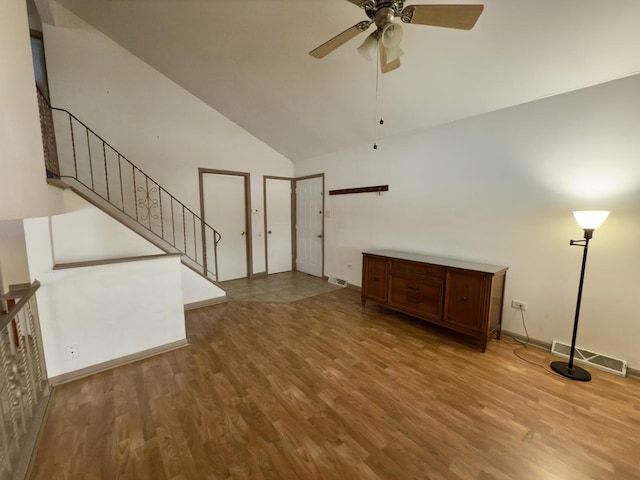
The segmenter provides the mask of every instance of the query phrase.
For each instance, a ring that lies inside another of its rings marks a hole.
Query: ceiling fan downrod
[[[375,23],[378,28],[382,28],[387,25],[393,22],[397,14],[401,12],[403,7],[404,1],[402,0],[391,1],[387,0],[382,0],[376,4],[373,10],[365,10],[367,14]]]

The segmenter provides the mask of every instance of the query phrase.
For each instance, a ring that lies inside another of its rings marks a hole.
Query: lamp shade
[[[597,228],[605,221],[608,216],[610,212],[609,211],[592,210],[588,211],[573,211],[574,216],[581,227],[586,230],[593,230]]]
[[[386,61],[389,63],[394,61],[404,54],[403,50],[399,47],[403,34],[401,26],[397,24],[390,23],[383,28],[381,35],[380,40],[386,51]]]
[[[372,61],[375,56],[378,44],[378,40],[375,33],[368,36],[367,37],[362,44],[357,50],[362,57],[368,61]]]
[[[381,37],[381,41],[385,48],[390,49],[397,48],[400,44],[403,36],[403,32],[402,27],[398,24],[390,23],[382,29]]]

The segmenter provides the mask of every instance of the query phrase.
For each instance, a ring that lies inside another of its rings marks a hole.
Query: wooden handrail
[[[41,285],[39,281],[35,280],[31,285],[29,289],[25,291],[25,292],[20,301],[13,306],[8,312],[7,314],[0,316],[0,332],[8,325],[10,321],[14,319],[26,303],[28,303],[38,289]]]

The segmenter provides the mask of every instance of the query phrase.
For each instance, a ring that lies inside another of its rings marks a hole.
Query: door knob
[[[270,230],[266,233],[270,234],[273,232]]]
[[[244,231],[242,231],[240,235],[244,236],[245,234],[246,236],[246,232]]]
[[[318,236],[317,234],[317,238],[322,238],[322,236],[320,233]]]

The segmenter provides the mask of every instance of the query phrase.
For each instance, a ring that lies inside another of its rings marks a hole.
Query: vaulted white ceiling
[[[308,55],[310,50],[366,17],[362,10],[345,0],[58,0],[61,4],[293,162],[369,142],[373,145],[376,122],[376,63],[363,60],[355,50],[367,35],[363,33],[320,61]],[[382,149],[385,137],[422,129],[635,74],[640,71],[640,0],[487,0],[480,2],[462,0],[458,3],[484,3],[485,8],[473,31],[463,31],[416,25],[404,25],[402,68],[385,75],[378,87],[385,124],[377,130]],[[453,3],[406,0],[406,4]]]

